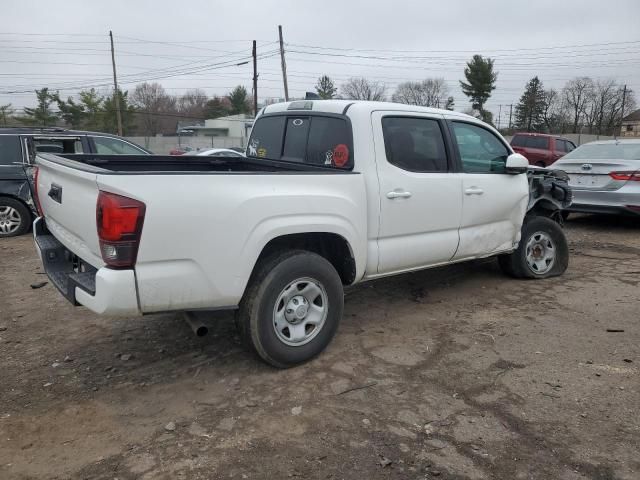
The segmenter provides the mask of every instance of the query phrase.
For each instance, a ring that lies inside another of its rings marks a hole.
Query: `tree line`
[[[510,114],[509,128],[534,132],[615,134],[623,115],[634,110],[636,106],[634,92],[614,80],[594,80],[588,77],[577,77],[567,82],[561,89],[545,88],[540,78],[536,75],[525,86],[523,93],[515,107],[515,115],[512,123]],[[160,83],[144,83],[136,86],[131,92],[118,91],[124,135],[139,134],[153,136],[161,133],[174,135],[180,123],[184,125],[228,115],[252,112],[249,95],[245,87],[239,85],[226,95],[210,97],[201,89],[194,89],[178,96],[168,94]],[[63,124],[70,127],[116,133],[115,97],[113,93],[105,95],[93,89],[81,91],[77,99],[71,97],[63,98],[57,93],[44,88],[36,91],[37,107],[25,108],[23,113],[17,114],[10,104],[0,106],[0,124],[40,125],[45,126]],[[454,110],[455,102],[444,79],[439,76],[422,80],[401,82],[391,93],[385,83],[361,77],[352,77],[339,86],[327,75],[322,75],[315,85],[315,91],[321,99],[337,98],[376,101],[390,100],[398,103]],[[493,123],[493,114],[485,107],[496,87],[499,72],[495,71],[493,59],[475,54],[467,63],[463,71],[464,79],[459,81],[460,88],[471,104],[471,108],[465,111],[489,123]]]
[[[136,86],[132,91],[118,91],[123,130],[124,136],[137,134],[149,136],[160,134],[175,134],[179,123],[192,124],[201,120],[252,112],[247,89],[240,85],[236,87],[225,96],[208,97],[202,89],[192,89],[178,96],[168,94],[159,83],[145,83]],[[0,126],[55,126],[62,125],[72,128],[117,133],[115,93],[103,94],[93,88],[81,91],[76,99],[72,97],[63,98],[60,94],[45,87],[35,91],[37,104],[34,108],[24,108],[20,113],[10,104],[0,105]]]
[[[582,133],[612,135],[617,133],[622,117],[636,108],[635,93],[615,80],[594,80],[589,77],[577,77],[568,81],[561,90],[545,89],[539,77],[535,76],[527,83],[518,103],[515,107],[515,129],[533,132]]]

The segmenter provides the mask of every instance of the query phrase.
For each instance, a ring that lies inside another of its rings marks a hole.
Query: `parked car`
[[[197,151],[192,151],[185,154],[186,155],[209,156],[224,157],[237,158],[241,158],[245,156],[241,153],[230,149],[218,148],[209,149]]]
[[[290,102],[265,106],[253,126],[246,157],[217,163],[196,155],[184,163],[174,157],[100,158],[97,167],[92,156],[37,154],[37,189],[41,215],[34,224],[36,246],[50,280],[69,301],[101,314],[129,315],[168,311],[236,309],[241,336],[267,363],[284,368],[308,360],[324,350],[336,331],[343,311],[343,287],[367,280],[467,260],[495,256],[506,273],[520,278],[543,278],[564,273],[568,262],[568,246],[560,225],[552,219],[571,197],[563,176],[547,170],[529,171],[527,159],[513,151],[494,128],[472,117],[451,111],[387,103],[326,100]]]
[[[169,155],[174,156],[184,155],[193,151],[193,148],[188,146],[184,146],[182,147],[178,147],[174,148],[169,151]]]
[[[531,165],[535,165],[541,167],[547,167],[554,163],[555,161],[576,148],[575,144],[571,141],[565,138],[551,135],[535,133],[517,133],[512,137],[511,146],[515,152],[520,153],[526,157]]]
[[[29,177],[31,168],[28,150],[61,154],[86,153],[111,154],[144,155],[151,154],[146,149],[119,137],[109,134],[69,130],[58,128],[0,128],[0,238],[23,234],[27,232],[35,216],[35,208],[33,204],[29,182]]]
[[[554,168],[563,169],[569,176],[574,196],[573,202],[567,211],[574,212],[621,214],[640,215],[640,139],[620,139],[592,142],[582,145],[556,162]]]

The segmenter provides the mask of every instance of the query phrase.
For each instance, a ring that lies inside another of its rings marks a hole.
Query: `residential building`
[[[639,109],[626,116],[622,119],[620,137],[640,137],[640,109]]]

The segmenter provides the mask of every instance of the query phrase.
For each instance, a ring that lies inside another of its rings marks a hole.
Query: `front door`
[[[450,124],[454,139],[457,145],[462,166],[462,218],[460,228],[460,244],[454,259],[480,257],[503,251],[510,250],[519,239],[520,231],[528,203],[529,189],[526,173],[512,175],[505,172],[506,160],[510,152],[505,143],[492,131],[477,124],[453,120]]]
[[[379,254],[378,275],[414,269],[446,262],[453,256],[458,246],[458,233],[461,211],[461,174],[453,173],[452,155],[445,141],[446,125],[441,116],[434,114],[395,112],[373,112],[372,117],[380,193],[380,216],[378,242]]]

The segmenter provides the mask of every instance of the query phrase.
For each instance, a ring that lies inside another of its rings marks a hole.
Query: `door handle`
[[[484,190],[478,187],[470,187],[466,189],[465,189],[464,193],[467,195],[482,195],[484,192]]]
[[[405,191],[401,191],[393,190],[395,191],[388,192],[386,196],[389,199],[404,198],[408,198],[412,196],[411,192]]]

